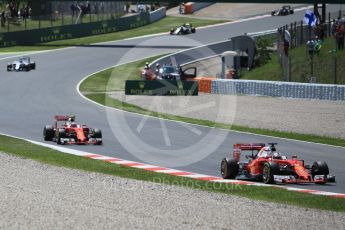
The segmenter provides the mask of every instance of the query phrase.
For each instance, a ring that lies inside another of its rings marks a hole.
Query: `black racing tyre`
[[[275,183],[274,182],[274,175],[280,175],[280,171],[279,166],[276,162],[265,162],[263,166],[263,173],[262,178],[264,183],[269,184]]]
[[[36,63],[34,62],[32,63],[30,63],[30,69],[35,70],[36,68]]]
[[[58,129],[57,132],[56,136],[56,140],[57,144],[63,144],[60,139],[63,138],[67,137],[66,136],[66,132],[65,129]]]
[[[238,174],[239,170],[239,165],[237,161],[233,159],[230,160],[226,158],[224,158],[221,162],[221,174],[223,179],[235,179]]]
[[[46,125],[43,130],[43,137],[45,141],[52,141],[52,140],[54,137],[54,130],[52,126],[48,125]]]
[[[321,161],[317,161],[313,163],[311,170],[312,177],[314,178],[315,175],[323,175],[327,176],[329,173],[329,169],[327,164],[325,163],[327,162]]]
[[[194,28],[191,28],[191,32],[194,33],[196,32],[196,28],[192,27]]]
[[[93,137],[96,138],[102,138],[102,133],[100,129],[94,129],[93,133]]]

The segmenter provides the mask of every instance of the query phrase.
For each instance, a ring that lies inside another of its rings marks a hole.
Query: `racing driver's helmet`
[[[272,156],[274,160],[275,159],[282,159],[282,157],[280,153],[276,152],[274,152]]]
[[[77,123],[73,122],[70,124],[70,127],[75,128],[77,127]]]
[[[264,158],[273,157],[274,153],[276,153],[276,149],[274,147],[266,146],[267,147],[263,147],[263,149],[258,153],[257,157],[262,157]]]

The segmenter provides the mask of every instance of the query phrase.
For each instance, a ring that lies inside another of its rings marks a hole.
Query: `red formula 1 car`
[[[43,136],[45,141],[53,141],[59,144],[91,144],[98,145],[102,144],[102,134],[100,129],[93,129],[85,125],[80,125],[75,122],[75,116],[58,115],[54,117],[54,125],[45,125],[43,132]]]
[[[270,143],[266,146],[264,143],[248,144],[239,143],[234,145],[233,158],[231,159],[224,158],[221,163],[221,174],[224,179],[246,179],[262,181],[265,183],[309,183],[324,184],[328,182],[335,182],[335,176],[330,175],[328,166],[325,162],[319,161],[314,162],[312,166],[305,165],[304,160],[299,160],[295,154],[289,159],[276,151],[276,143]],[[251,155],[245,155],[249,162],[241,162],[240,160],[242,151],[251,151]]]

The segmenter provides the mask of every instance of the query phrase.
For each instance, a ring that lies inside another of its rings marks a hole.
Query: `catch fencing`
[[[326,22],[313,27],[308,26],[302,21],[292,23],[278,29],[277,36],[277,49],[279,61],[281,64],[283,72],[283,81],[291,81],[308,82],[312,83],[317,82],[339,84],[337,83],[345,84],[345,77],[341,68],[337,68],[337,64],[341,63],[344,61],[335,55],[328,58],[323,56],[323,60],[330,69],[326,76],[323,72],[321,76],[319,70],[325,67],[316,65],[314,63],[318,57],[316,54],[308,55],[306,43],[309,41],[323,41],[325,38],[334,36],[336,22],[345,16],[345,11],[339,10],[338,12],[328,13]],[[303,60],[299,59],[297,60],[292,58],[289,54],[289,50],[293,50],[295,47],[306,46],[306,54]],[[293,76],[292,71],[300,62],[306,63],[306,67],[300,71],[300,76]],[[335,41],[334,46],[335,48]]]
[[[151,23],[165,17],[165,7],[158,10],[151,12],[145,12],[126,17],[122,17],[112,20],[99,21],[95,22],[78,24],[73,24],[60,26],[56,26],[48,28],[35,29],[31,30],[0,33],[0,47],[12,46],[17,45],[29,45],[48,42],[82,37],[108,33],[126,30],[143,26]]]
[[[0,18],[1,20],[0,33],[46,28],[69,25],[104,21],[111,20],[122,17],[126,13],[124,10],[125,2],[113,1],[115,2],[103,2],[99,1],[87,3],[85,2],[76,4],[76,1],[51,1],[42,6],[36,3],[31,7],[36,7],[33,9],[28,10],[27,6],[22,3],[12,9],[12,11],[4,4],[0,4],[0,8],[4,14],[4,16]],[[19,13],[12,13],[14,9]],[[37,8],[43,8],[39,10]],[[27,13],[22,13],[27,11]]]

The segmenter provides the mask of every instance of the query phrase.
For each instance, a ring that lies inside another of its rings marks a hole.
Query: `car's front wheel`
[[[326,178],[329,173],[329,169],[327,164],[325,163],[327,162],[321,161],[318,161],[314,162],[311,168],[311,173],[313,180],[316,175],[322,175]]]
[[[279,175],[280,173],[279,165],[277,163],[273,162],[265,162],[263,166],[263,173],[262,178],[264,183],[269,184],[275,183],[274,182],[274,175]]]
[[[57,132],[56,136],[56,140],[57,144],[63,144],[65,143],[61,142],[61,138],[66,138],[66,133],[65,129],[58,129]]]

